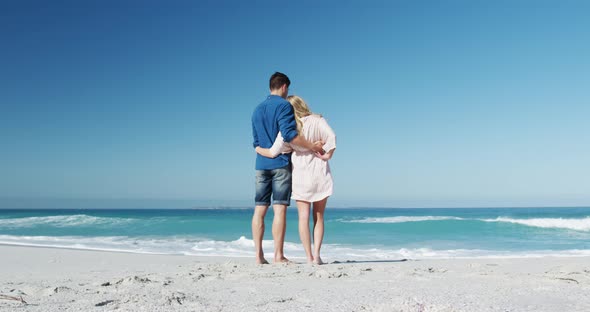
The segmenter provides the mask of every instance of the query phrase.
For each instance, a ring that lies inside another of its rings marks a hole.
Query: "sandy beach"
[[[447,311],[588,311],[590,307],[590,259],[585,257],[505,259],[471,259],[366,261],[362,262],[334,261],[326,265],[316,266],[300,263],[269,265],[255,265],[252,258],[204,257],[142,254],[11,246],[0,246],[0,310],[5,311]],[[22,298],[23,302],[11,298]]]

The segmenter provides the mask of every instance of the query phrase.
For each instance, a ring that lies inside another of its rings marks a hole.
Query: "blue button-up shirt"
[[[289,142],[298,135],[293,109],[288,101],[279,96],[273,95],[269,95],[266,100],[259,104],[254,111],[252,118],[252,122],[253,144],[254,148],[258,146],[265,148],[270,148],[273,144],[280,130],[285,142]],[[280,168],[288,165],[290,160],[290,154],[281,154],[277,157],[272,159],[257,154],[256,163],[256,170],[270,170]]]

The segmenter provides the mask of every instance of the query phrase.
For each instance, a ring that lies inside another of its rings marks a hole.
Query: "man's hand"
[[[315,153],[315,156],[325,161],[327,161],[331,159],[331,155],[328,153],[321,154],[319,153]]]
[[[314,153],[322,155],[326,153],[325,152],[323,149],[323,145],[326,144],[322,141],[317,141],[315,142],[314,142],[311,149]]]
[[[307,140],[302,136],[301,135],[297,135],[290,143],[300,146],[306,149],[310,150],[314,153],[319,153],[324,154],[325,152],[322,147],[326,143],[322,141],[318,141],[314,143],[312,143]]]

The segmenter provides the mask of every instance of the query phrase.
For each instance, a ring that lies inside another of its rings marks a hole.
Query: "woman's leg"
[[[326,207],[328,196],[322,200],[313,203],[313,213],[314,227],[313,231],[314,233],[314,263],[319,264],[323,264],[323,262],[320,255],[320,251],[323,239],[324,233],[324,212]]]
[[[307,259],[310,264],[314,259],[311,250],[311,243],[309,223],[310,205],[312,205],[308,202],[302,201],[297,201],[297,205],[299,218],[299,233],[302,244],[306,253]]]

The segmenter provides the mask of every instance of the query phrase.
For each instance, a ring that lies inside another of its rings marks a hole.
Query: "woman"
[[[308,263],[323,264],[320,253],[324,232],[324,213],[328,198],[333,192],[333,181],[328,161],[333,156],[336,146],[336,135],[322,116],[312,113],[303,99],[297,96],[289,96],[287,99],[294,109],[298,132],[311,142],[321,141],[325,143],[323,147],[325,154],[321,155],[296,145],[291,145],[283,141],[280,132],[272,147],[268,149],[257,147],[255,151],[263,156],[273,158],[282,153],[294,151],[291,158],[293,168],[292,177],[292,198],[296,200],[299,217],[299,232],[301,241],[306,253]],[[314,251],[312,254],[309,221],[310,207],[313,203],[313,221]]]

